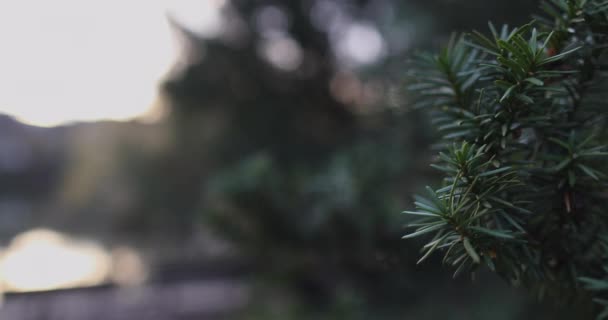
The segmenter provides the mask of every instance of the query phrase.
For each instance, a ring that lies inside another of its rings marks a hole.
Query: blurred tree
[[[281,4],[271,1],[233,2],[234,18],[246,24],[247,38],[237,43],[225,38],[204,42],[188,31],[181,29],[194,49],[189,53],[196,57],[181,74],[165,85],[172,107],[170,115],[173,129],[173,142],[155,176],[158,181],[143,180],[145,189],[154,191],[140,212],[159,212],[155,228],[176,221],[176,233],[187,235],[200,210],[205,213],[205,219],[231,238],[256,263],[294,279],[312,290],[310,296],[325,300],[319,293],[335,286],[340,277],[351,277],[345,270],[361,273],[386,268],[387,263],[395,264],[399,256],[397,210],[405,168],[411,165],[406,152],[416,144],[423,145],[426,137],[415,134],[415,115],[406,118],[393,116],[389,109],[380,109],[363,114],[353,105],[342,102],[336,95],[336,75],[342,75],[341,81],[356,83],[354,88],[342,84],[345,94],[359,95],[365,83],[355,73],[339,72],[327,33],[320,31],[312,24],[308,6],[302,3]],[[289,20],[281,37],[297,43],[302,59],[298,68],[287,70],[269,60],[259,48],[268,40],[267,30],[260,26],[265,10],[271,10]],[[353,12],[362,8],[366,1],[348,8]],[[180,214],[173,217],[164,214],[161,210]],[[409,173],[408,181],[416,181],[416,176]],[[152,216],[143,223],[155,223]]]

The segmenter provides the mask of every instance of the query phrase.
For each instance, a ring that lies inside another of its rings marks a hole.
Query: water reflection
[[[0,256],[0,281],[5,292],[27,292],[93,286],[109,283],[124,285],[141,284],[145,279],[146,273],[144,264],[141,258],[134,250],[127,247],[122,247],[109,251],[99,244],[91,241],[76,239],[52,230],[44,229],[34,229],[16,236]]]

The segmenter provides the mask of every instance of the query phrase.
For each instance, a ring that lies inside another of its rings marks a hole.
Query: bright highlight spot
[[[15,237],[0,257],[0,291],[13,292],[21,292],[40,291],[93,286],[112,282],[118,285],[127,286],[140,285],[145,281],[148,274],[147,268],[139,254],[129,247],[118,247],[109,252],[101,246],[93,242],[75,239],[54,231],[45,229],[36,229],[22,233]]]
[[[0,1],[0,39],[2,46],[0,57],[0,112],[11,114],[26,123],[43,126],[51,126],[73,121],[91,121],[104,119],[121,120],[131,119],[148,111],[156,98],[158,85],[175,60],[178,51],[174,42],[166,16],[168,12],[178,20],[202,33],[217,31],[220,18],[219,9],[225,1],[213,0],[116,0],[94,1],[68,0],[21,0],[17,1]],[[196,17],[200,18],[200,23],[196,24]]]
[[[21,234],[14,239],[0,261],[0,273],[5,291],[17,291],[15,292],[50,290],[64,288],[99,285],[105,281],[111,269],[111,258],[102,247],[92,243],[73,241],[53,231],[41,229],[37,229]]]
[[[338,42],[337,47],[338,55],[346,59],[351,63],[357,65],[361,65],[370,64],[378,60],[385,52],[385,45],[384,40],[377,28],[370,24],[364,23],[353,23],[346,27],[343,31]]]
[[[265,59],[277,68],[287,71],[292,71],[298,68],[302,61],[302,50],[297,42],[290,38],[282,36],[278,36],[265,40],[262,44],[262,54]]]

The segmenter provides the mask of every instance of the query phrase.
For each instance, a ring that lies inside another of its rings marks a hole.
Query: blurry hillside
[[[99,235],[111,233],[112,213],[121,212],[128,209],[129,190],[121,190],[127,186],[120,178],[125,175],[118,170],[118,157],[122,143],[132,141],[144,150],[158,144],[158,125],[145,125],[134,122],[128,123],[106,122],[76,124],[50,128],[42,128],[25,125],[7,116],[0,116],[0,173],[2,180],[0,187],[0,215],[2,220],[0,237],[5,242],[17,233],[36,226],[46,226],[86,233],[97,231]],[[101,219],[106,229],[99,229],[99,222],[90,219]]]
[[[0,116],[0,174],[2,182],[0,186],[0,235],[5,242],[17,233],[26,229],[43,215],[36,213],[41,204],[48,199],[59,183],[67,155],[67,146],[65,132],[62,128],[52,129],[41,129],[24,125],[7,116]]]

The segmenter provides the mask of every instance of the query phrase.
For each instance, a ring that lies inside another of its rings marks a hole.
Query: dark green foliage
[[[283,279],[298,287],[301,294],[319,304],[330,302],[341,283],[351,281],[371,292],[383,295],[381,287],[402,287],[402,282],[388,275],[403,268],[402,260],[410,258],[400,244],[399,215],[390,214],[400,207],[399,192],[404,180],[411,181],[421,178],[411,174],[406,179],[401,173],[414,166],[406,155],[413,148],[408,129],[399,126],[392,128],[383,128],[383,133],[367,133],[354,141],[352,145],[337,149],[321,166],[302,161],[286,165],[269,150],[250,155],[215,174],[206,185],[205,213],[207,219],[216,229],[232,240],[274,279]]]
[[[439,55],[422,54],[414,62],[409,89],[416,94],[416,106],[430,108],[433,121],[442,135],[440,159],[432,166],[445,174],[444,185],[436,190],[429,188],[428,197],[417,197],[416,210],[405,213],[418,218],[409,225],[415,229],[403,238],[426,236],[431,239],[423,248],[422,261],[435,251],[444,251],[444,262],[456,268],[455,274],[485,266],[501,275],[511,283],[531,288],[541,297],[548,293],[560,298],[584,299],[588,292],[605,288],[605,283],[590,279],[605,276],[606,253],[604,238],[608,231],[606,208],[606,158],[608,154],[605,110],[608,93],[606,83],[606,27],[608,23],[608,3],[600,1],[570,1],[555,0],[542,3],[545,15],[530,23],[517,28],[489,26],[489,36],[477,31],[460,38],[454,38]]]
[[[425,142],[426,131],[416,125],[416,117],[397,116],[393,111],[374,105],[370,113],[357,113],[357,107],[338,99],[331,85],[341,72],[332,52],[329,36],[311,24],[310,9],[314,2],[234,1],[234,7],[248,24],[248,40],[236,46],[219,38],[203,41],[187,34],[189,43],[195,48],[202,47],[200,59],[196,59],[164,87],[171,103],[170,128],[174,142],[166,157],[161,157],[155,181],[146,180],[143,187],[151,196],[138,211],[147,213],[163,211],[181,215],[183,223],[175,227],[181,235],[187,235],[200,222],[230,242],[249,267],[291,289],[319,306],[331,303],[341,283],[353,283],[375,294],[384,286],[403,286],[404,282],[389,276],[401,270],[405,250],[401,247],[399,213],[404,185],[415,184],[420,175],[406,173],[415,165],[408,156],[419,142]],[[287,13],[290,23],[284,32],[304,50],[303,68],[291,71],[276,69],[258,52],[265,38],[255,24],[257,11],[267,6],[276,6]],[[150,229],[168,228],[175,218],[155,222]],[[366,0],[348,10],[362,11]],[[364,77],[357,75],[355,81],[365,83]]]

